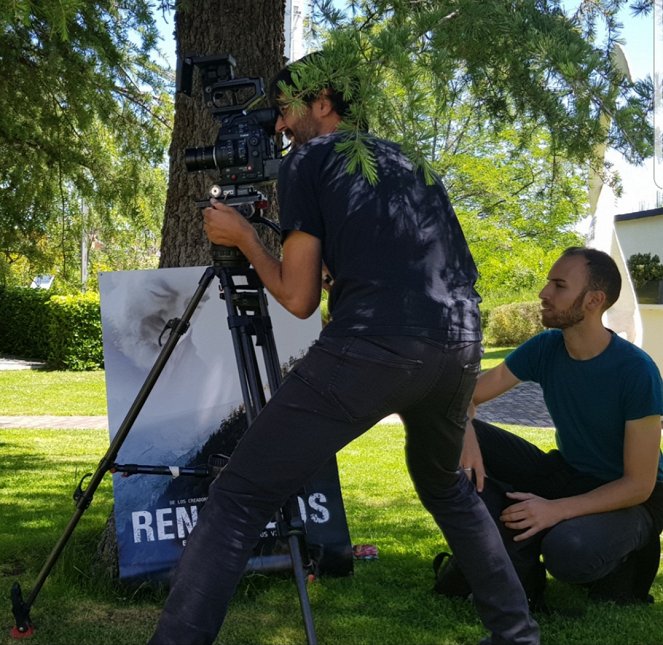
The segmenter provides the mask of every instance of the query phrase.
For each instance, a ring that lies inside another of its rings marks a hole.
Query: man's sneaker
[[[650,588],[657,574],[660,563],[660,539],[658,535],[654,535],[642,549],[630,553],[616,569],[606,576],[589,584],[589,596],[592,600],[603,601],[612,601],[620,604],[643,603],[653,603],[654,599],[649,593]]]
[[[457,597],[467,599],[472,593],[469,585],[452,555],[446,552],[441,552],[434,558],[433,567],[435,574],[435,583],[433,588],[435,592],[448,597]],[[546,571],[542,564],[538,568],[533,569],[524,585],[530,611],[547,612],[548,608],[545,602],[544,595],[546,583]]]
[[[529,607],[531,612],[549,613],[549,609],[545,600],[545,592],[547,581],[546,569],[543,564],[539,561],[531,568],[527,574],[521,576],[521,582],[526,593]]]
[[[435,592],[448,597],[453,597],[468,598],[471,593],[471,589],[465,578],[458,567],[454,557],[449,553],[445,552],[441,552],[434,558],[433,565],[435,576],[435,583],[433,588]]]

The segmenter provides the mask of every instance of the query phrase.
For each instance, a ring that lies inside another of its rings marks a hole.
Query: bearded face
[[[541,316],[542,324],[548,328],[567,329],[585,320],[585,296],[588,292],[588,272],[584,258],[577,256],[567,256],[559,259],[550,270],[547,283],[540,293],[541,305]]]
[[[568,328],[584,320],[585,316],[583,305],[585,295],[588,291],[584,290],[574,301],[571,305],[564,309],[557,309],[542,299],[541,318],[543,326],[547,328],[562,329]]]

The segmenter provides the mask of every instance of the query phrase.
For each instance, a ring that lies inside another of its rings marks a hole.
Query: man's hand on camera
[[[255,235],[255,228],[234,208],[229,206],[218,200],[212,199],[209,207],[204,209],[204,230],[209,240],[214,244],[241,248],[246,241]]]

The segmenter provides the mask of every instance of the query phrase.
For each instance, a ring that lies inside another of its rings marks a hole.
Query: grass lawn
[[[106,402],[105,371],[76,372],[37,370],[9,370],[0,372],[0,415],[14,415],[103,416],[107,414]],[[487,348],[482,363],[483,370],[492,367],[502,360],[514,348]]]
[[[514,347],[487,347],[484,352],[481,365],[483,371],[496,366],[505,359],[507,355],[513,351]]]
[[[0,415],[74,415],[89,416],[106,415],[106,401],[105,374],[102,370],[86,372],[52,371],[44,370],[8,370],[0,372]]]
[[[475,645],[485,633],[470,603],[443,599],[431,593],[433,578],[431,562],[436,553],[447,548],[432,521],[418,503],[403,464],[403,430],[401,425],[379,425],[338,454],[347,516],[353,543],[371,543],[379,547],[379,560],[357,562],[353,577],[319,579],[308,587],[320,645]],[[71,494],[83,473],[94,470],[109,443],[104,430],[0,430],[0,516],[0,596],[5,604],[0,606],[0,645],[15,643],[7,634],[13,623],[8,596],[11,585],[18,578],[27,596],[40,569],[73,512]],[[147,640],[164,599],[164,591],[126,585],[109,579],[97,563],[96,544],[112,506],[110,477],[103,483],[30,612],[38,633],[29,641],[35,645],[137,645]],[[589,602],[584,592],[553,580],[549,584],[549,603],[558,613],[538,616],[545,645],[660,645],[663,641],[663,576],[659,575],[652,590],[657,602],[652,606],[624,607]],[[226,645],[302,645],[306,642],[294,582],[285,575],[248,575],[240,585],[218,643]],[[510,427],[545,448],[551,446],[552,434],[548,430]]]

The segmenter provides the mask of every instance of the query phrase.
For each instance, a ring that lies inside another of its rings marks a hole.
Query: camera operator
[[[478,613],[491,634],[482,643],[532,645],[539,643],[538,626],[530,616],[525,594],[495,525],[469,480],[458,470],[468,406],[479,369],[481,352],[476,268],[441,180],[429,184],[395,144],[372,137],[368,141],[377,164],[378,182],[373,186],[359,173],[347,172],[347,158],[335,149],[346,135],[336,131],[350,107],[333,87],[306,97],[300,110],[280,96],[280,82],[292,87],[292,67],[285,67],[272,82],[272,95],[281,109],[276,126],[294,145],[280,166],[278,189],[283,246],[281,261],[273,257],[261,243],[253,226],[233,209],[218,201],[204,211],[206,234],[212,243],[237,247],[250,260],[267,290],[291,313],[304,319],[318,309],[323,261],[334,281],[330,291],[330,321],[318,340],[287,377],[240,441],[228,464],[210,487],[209,497],[177,569],[171,590],[151,645],[212,644],[259,533],[278,507],[338,451],[390,413],[400,413],[406,428],[406,462],[420,500],[438,524],[470,580]],[[306,60],[313,65],[322,54],[311,54]]]

